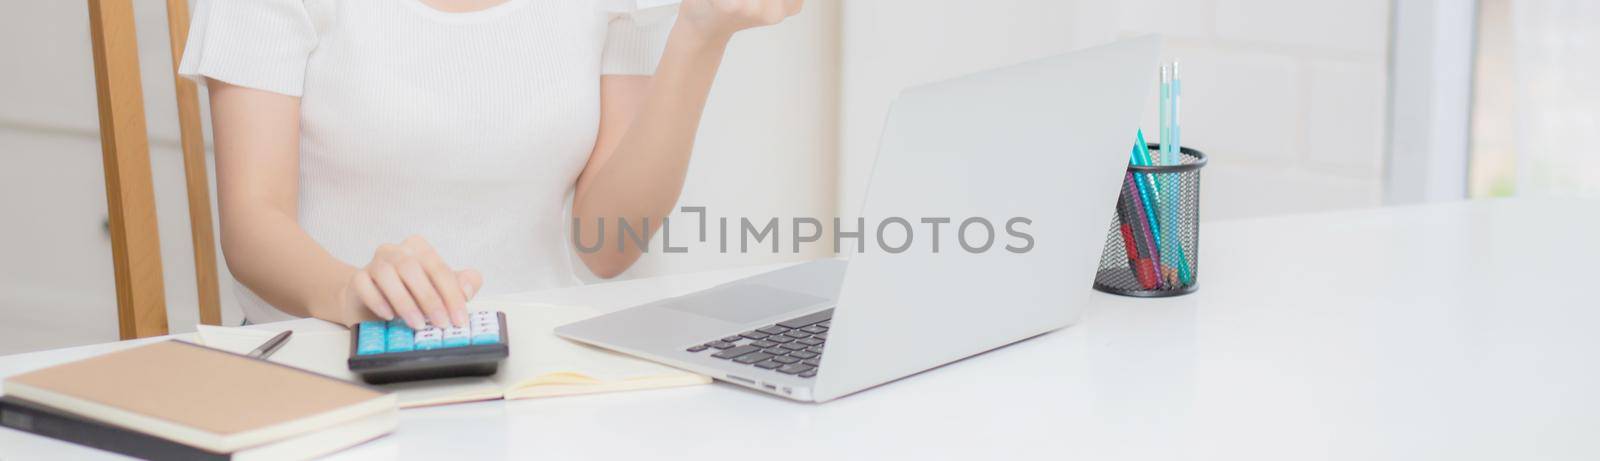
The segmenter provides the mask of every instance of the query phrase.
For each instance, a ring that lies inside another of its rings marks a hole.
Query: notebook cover
[[[0,426],[6,427],[75,444],[144,459],[211,461],[231,459],[229,455],[209,452],[157,437],[75,416],[7,396],[0,396]]]
[[[383,392],[278,364],[178,341],[163,341],[14,376],[5,382],[6,393],[37,402],[80,401],[99,407],[107,407],[183,429],[225,437],[267,428],[278,432],[303,420],[386,397]],[[93,412],[72,410],[53,402],[50,406],[104,421]],[[131,426],[162,437],[185,440],[155,431],[151,427]],[[274,439],[286,439],[304,431],[292,431]],[[44,393],[36,398],[17,391],[26,389],[31,393]]]

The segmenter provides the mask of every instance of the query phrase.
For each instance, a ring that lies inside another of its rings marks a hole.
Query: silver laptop
[[[1160,40],[1148,36],[908,89],[899,96],[889,113],[863,207],[865,252],[854,253],[854,240],[843,240],[850,261],[814,261],[559,327],[559,336],[655,361],[768,393],[804,401],[828,401],[1070,325],[1086,303],[1142,110],[1156,81]],[[904,226],[891,225],[883,243],[877,241],[877,224],[896,217],[912,223],[911,243],[901,252],[889,252],[904,244]],[[987,249],[985,227],[977,223],[958,229],[968,218],[985,218],[993,228],[994,240]],[[939,230],[937,251],[925,218],[950,218]]]

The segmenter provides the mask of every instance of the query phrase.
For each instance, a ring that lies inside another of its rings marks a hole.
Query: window
[[[1600,195],[1600,111],[1600,40],[1600,2],[1589,0],[1480,0],[1474,81],[1469,174],[1469,190],[1471,197],[1495,197],[1517,195]]]

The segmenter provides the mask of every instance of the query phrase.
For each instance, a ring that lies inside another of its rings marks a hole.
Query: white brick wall
[[[1388,2],[1379,0],[1216,0],[1215,18],[1217,38],[1283,48],[1288,52],[1298,54],[1313,50],[1341,52],[1363,56],[1382,52],[1387,45]],[[1187,3],[1180,0],[1171,0],[1162,3]]]
[[[1385,73],[1382,64],[1365,62],[1314,61],[1310,66],[1308,120],[1308,165],[1341,168],[1353,174],[1365,176],[1378,173],[1382,167],[1383,132],[1386,126],[1384,116]]]
[[[1305,113],[1295,109],[1305,106],[1300,67],[1296,61],[1284,56],[1236,51],[1205,46],[1189,45],[1174,41],[1167,51],[1168,58],[1178,61],[1183,84],[1181,124],[1184,143],[1231,158],[1280,164],[1295,163],[1304,143]],[[1149,102],[1144,129],[1147,140],[1154,140],[1159,134],[1157,102],[1154,94]]]
[[[1116,2],[1118,6],[1115,24],[1123,31],[1136,31],[1146,33],[1159,33],[1172,37],[1197,38],[1208,38],[1214,34],[1216,9],[1213,0],[1172,1],[1166,0],[1125,0]]]
[[[1213,155],[1205,180],[1205,219],[1216,219],[1379,205],[1381,200],[1389,7],[1387,0],[1014,0],[996,2],[877,0],[869,2],[844,2],[844,31],[840,210],[853,211],[875,150],[885,108],[895,93],[911,84],[1138,35],[1160,33],[1169,36],[1167,59],[1180,61],[1185,81],[1183,108],[1184,142]],[[1154,135],[1157,115],[1153,96],[1144,123],[1147,135]]]

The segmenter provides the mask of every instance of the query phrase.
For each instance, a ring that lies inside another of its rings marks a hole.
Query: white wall
[[[1388,1],[1382,0],[1001,0],[983,1],[874,0],[844,3],[843,20],[840,210],[857,211],[885,113],[894,95],[907,86],[1138,35],[1157,32],[1169,36],[1167,58],[1180,61],[1184,77],[1184,142],[1213,156],[1204,174],[1203,218],[1212,219],[1379,205],[1381,195]],[[1144,123],[1147,134],[1154,132],[1156,114],[1153,97]]]
[[[106,210],[86,3],[71,1],[11,2],[0,7],[0,56],[12,64],[0,76],[0,149],[9,166],[0,172],[0,215],[6,217],[0,250],[0,320],[0,354],[117,339],[115,295],[108,234],[104,229]],[[135,0],[135,7],[157,200],[169,321],[175,331],[191,331],[198,316],[181,160],[177,144],[177,122],[166,37],[164,1]],[[231,286],[223,285],[224,321],[236,321],[242,317],[232,306]]]

